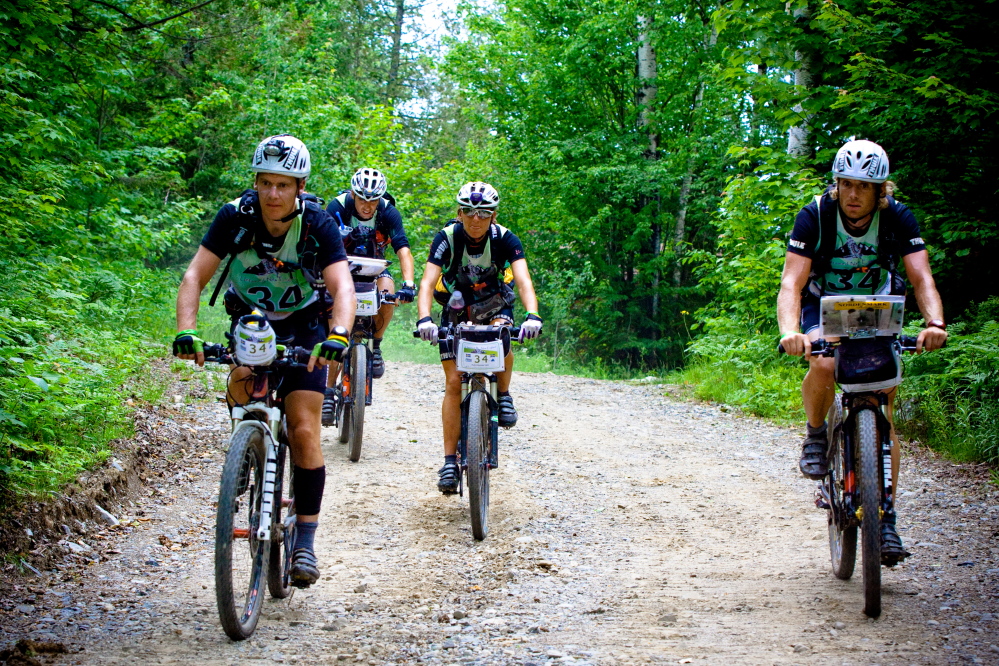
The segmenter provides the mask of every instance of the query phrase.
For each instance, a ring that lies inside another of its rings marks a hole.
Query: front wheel
[[[233,640],[244,640],[252,635],[259,619],[264,593],[263,584],[268,565],[271,544],[257,539],[263,491],[265,449],[263,434],[258,427],[245,426],[236,430],[230,440],[219,491],[215,543],[215,589],[220,621],[226,634]]]
[[[844,448],[846,444],[843,427],[841,395],[837,394],[833,405],[830,409],[827,421],[829,434],[827,455],[829,472],[822,482],[829,501],[828,530],[831,561],[834,575],[843,580],[851,579],[855,566],[858,528],[846,513],[845,503],[846,481],[852,470],[846,470]]]
[[[348,428],[349,432],[348,441],[348,457],[350,461],[356,462],[360,459],[363,435],[367,385],[367,359],[368,351],[366,345],[355,345],[350,356],[350,366],[351,370],[350,385],[351,404],[349,416],[345,414],[345,420],[349,421]]]
[[[466,462],[472,532],[475,540],[483,540],[488,532],[489,486],[489,460],[491,448],[490,433],[490,419],[491,415],[488,400],[485,393],[481,391],[475,391],[468,397]]]
[[[876,619],[881,613],[881,568],[880,541],[881,469],[875,413],[869,409],[863,409],[857,416],[857,444],[859,464],[858,472],[861,504],[863,511],[861,526],[863,561],[862,565],[865,602],[864,614]]]

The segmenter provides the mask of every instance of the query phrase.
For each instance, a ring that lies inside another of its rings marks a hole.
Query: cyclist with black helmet
[[[901,258],[926,325],[917,338],[917,351],[938,349],[947,341],[942,304],[930,268],[928,254],[913,212],[893,198],[894,184],[888,180],[889,164],[885,151],[876,143],[853,139],[840,148],[832,165],[833,184],[798,213],[789,241],[777,304],[782,348],[789,354],[808,357],[810,367],[802,384],[802,396],[808,424],[798,468],[809,479],[820,479],[827,473],[827,426],[825,419],[835,397],[834,358],[810,355],[811,342],[819,338],[820,297],[829,294],[905,294],[905,286],[897,270]],[[894,512],[883,517],[881,554],[884,564],[893,565],[908,556],[897,534]],[[892,462],[893,488],[898,488],[899,442],[892,431]],[[889,396],[889,420],[895,389]]]
[[[387,182],[384,174],[378,170],[365,167],[357,170],[352,177],[349,190],[343,192],[328,204],[327,211],[339,225],[346,251],[350,255],[384,259],[385,249],[390,244],[398,259],[403,279],[402,288],[398,293],[399,303],[410,303],[415,299],[416,287],[414,280],[415,266],[400,212],[395,206],[395,201],[387,191]],[[394,305],[383,303],[374,319],[372,378],[383,377],[385,367],[380,344],[394,314]],[[330,373],[323,411],[323,425],[331,425],[335,408],[334,396],[335,374]],[[393,293],[396,286],[387,268],[377,279],[378,291]]]
[[[513,326],[514,283],[527,313],[526,319],[521,326],[521,340],[535,338],[541,333],[542,320],[538,313],[538,303],[521,242],[510,230],[496,223],[499,195],[491,185],[483,182],[469,182],[462,187],[457,196],[457,215],[432,241],[419,292],[417,328],[421,338],[428,341],[438,340],[438,326],[430,315],[434,299],[445,308],[453,292],[460,291],[472,323]],[[457,458],[457,448],[460,435],[461,373],[456,369],[453,350],[447,344],[441,343],[440,356],[446,378],[445,395],[442,407],[445,463],[439,472],[438,489],[445,494],[456,493],[460,474]],[[505,357],[505,371],[497,373],[499,426],[510,427],[516,424],[518,416],[509,390],[512,376],[513,357],[512,352]]]
[[[340,233],[333,219],[303,190],[312,166],[309,151],[299,139],[287,134],[269,137],[259,144],[250,163],[255,174],[254,187],[220,209],[183,277],[177,297],[177,332],[172,351],[180,358],[204,364],[203,343],[196,329],[200,295],[225,257],[231,256],[218,286],[228,277],[231,286],[224,301],[235,326],[239,317],[255,310],[266,316],[279,339],[294,336],[294,345],[315,348],[307,368],[290,370],[277,390],[284,403],[294,470],[293,480],[297,522],[291,575],[293,584],[306,588],[320,577],[314,545],[325,481],[325,467],[320,442],[320,417],[328,364],[338,362],[347,344],[347,331],[352,327],[355,308],[354,290]],[[245,368],[236,368],[230,375],[228,393],[230,404],[248,403]],[[325,314],[324,289],[334,297],[331,331]]]

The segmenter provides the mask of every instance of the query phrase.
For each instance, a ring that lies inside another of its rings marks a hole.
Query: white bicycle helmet
[[[290,176],[296,178],[306,178],[310,175],[311,167],[311,160],[309,151],[303,142],[290,134],[282,134],[266,138],[257,146],[252,159],[251,169],[256,172]]]
[[[883,183],[887,180],[889,173],[889,161],[886,153],[878,144],[865,140],[852,140],[843,145],[837,153],[832,166],[832,178],[843,178],[874,183]]]
[[[487,183],[476,181],[467,183],[461,187],[456,198],[459,205],[491,210],[495,210],[498,206],[499,200],[499,195],[495,188]]]
[[[233,341],[236,360],[240,365],[253,366],[263,366],[268,365],[275,360],[277,353],[276,336],[267,319],[263,316],[255,313],[240,318],[233,332]]]
[[[385,176],[380,171],[369,168],[361,168],[356,171],[351,180],[351,192],[357,197],[369,201],[374,201],[379,199],[385,194],[387,187],[387,182]]]

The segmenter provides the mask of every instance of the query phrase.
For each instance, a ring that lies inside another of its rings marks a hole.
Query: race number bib
[[[355,316],[372,316],[376,314],[378,310],[378,303],[377,288],[374,283],[355,283],[355,291],[356,305]]]
[[[487,342],[473,342],[458,338],[456,342],[457,349],[455,354],[456,368],[463,372],[492,372],[504,370],[503,340],[498,340]]]

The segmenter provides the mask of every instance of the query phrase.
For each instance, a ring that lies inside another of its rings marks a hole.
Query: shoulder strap
[[[255,233],[252,227],[255,220],[253,216],[258,202],[257,193],[251,189],[246,189],[239,198],[229,203],[236,207],[238,212],[248,220],[238,228],[233,240],[234,247],[230,253],[229,259],[224,268],[216,284],[209,302],[209,307],[214,307],[221,289],[227,278],[231,265],[238,254],[248,249],[252,246]]]
[[[818,276],[823,276],[828,272],[837,237],[837,205],[827,194],[816,195],[815,200],[819,221],[819,240],[812,271]]]

